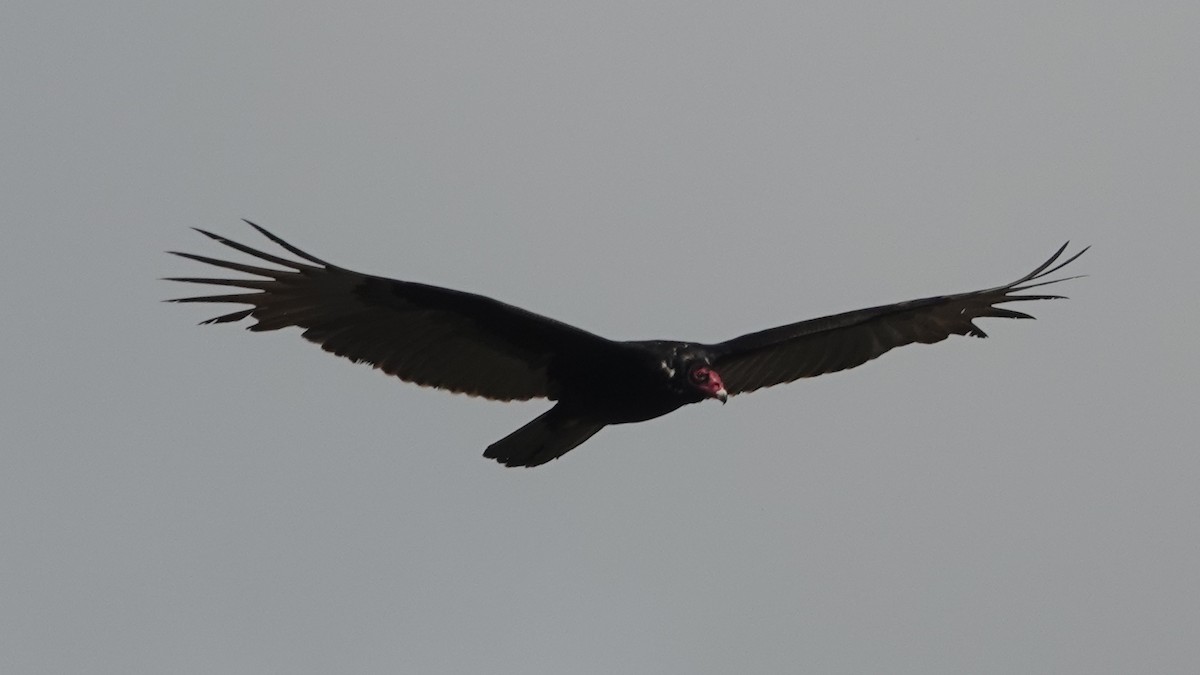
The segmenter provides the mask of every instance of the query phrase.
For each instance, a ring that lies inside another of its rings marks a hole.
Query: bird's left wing
[[[246,304],[251,308],[217,316],[203,323],[235,322],[248,317],[256,320],[249,330],[266,331],[295,326],[302,328],[304,337],[330,352],[357,362],[365,362],[408,382],[496,400],[525,400],[533,398],[558,398],[555,362],[622,349],[619,344],[570,325],[483,296],[422,284],[363,274],[330,264],[298,249],[260,227],[246,221],[266,237],[305,262],[272,255],[200,229],[203,234],[231,248],[284,268],[274,269],[172,251],[176,255],[260,278],[250,279],[176,277],[168,280],[236,287],[251,292],[181,298],[172,301]]]
[[[894,348],[913,343],[936,343],[954,334],[987,337],[972,320],[982,317],[1034,318],[1026,313],[996,306],[1004,303],[1061,298],[1057,295],[1019,295],[1023,291],[1077,277],[1042,280],[1080,257],[1086,248],[1055,265],[1067,247],[1065,243],[1051,258],[1027,275],[1011,283],[985,290],[913,300],[814,319],[744,335],[709,347],[714,356],[713,363],[731,395],[859,366]]]

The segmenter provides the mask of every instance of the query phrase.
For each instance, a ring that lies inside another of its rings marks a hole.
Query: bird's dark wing
[[[263,332],[293,326],[303,328],[303,336],[326,350],[357,362],[365,362],[409,382],[496,400],[523,400],[541,397],[558,399],[559,383],[555,380],[556,360],[607,357],[611,352],[623,350],[620,344],[568,325],[486,297],[427,285],[362,274],[333,265],[306,253],[260,227],[246,221],[266,237],[305,262],[291,260],[257,250],[204,230],[199,232],[225,245],[285,269],[274,269],[237,263],[186,253],[170,252],[180,256],[260,278],[240,279],[184,277],[169,280],[236,287],[250,292],[175,299],[171,302],[207,302],[245,304],[251,307],[216,317],[202,323],[234,322],[248,317],[257,320],[249,329]]]
[[[1078,258],[1087,248],[1056,265],[1066,248],[1066,243],[1048,261],[1017,281],[994,288],[972,292],[913,300],[804,321],[741,336],[709,347],[714,356],[713,362],[730,395],[856,367],[894,348],[913,343],[936,343],[954,334],[987,337],[972,321],[979,317],[1032,318],[1029,314],[996,306],[1004,303],[1061,298],[1057,295],[1016,295],[1022,291],[1078,277],[1042,280]]]

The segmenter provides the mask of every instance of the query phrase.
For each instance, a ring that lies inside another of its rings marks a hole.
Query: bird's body
[[[665,340],[617,342],[485,296],[354,272],[317,259],[252,223],[259,232],[305,262],[275,256],[201,230],[203,234],[227,246],[285,268],[271,269],[183,253],[177,255],[261,278],[243,279],[185,277],[170,280],[243,288],[252,292],[184,298],[174,301],[248,304],[252,307],[216,317],[204,323],[225,323],[253,317],[252,331],[298,326],[306,337],[334,354],[371,365],[408,382],[496,400],[550,399],[557,402],[549,411],[487,448],[484,455],[510,466],[536,466],[563,455],[608,425],[645,421],[710,398],[725,401],[728,396],[856,366],[904,344],[938,342],[953,334],[987,337],[972,321],[979,317],[1033,318],[1024,313],[994,306],[1001,303],[1056,298],[1062,296],[1012,294],[1065,279],[1040,280],[1079,257],[1085,249],[1057,265],[1065,245],[1048,261],[1014,283],[986,290],[895,303],[781,326],[710,345]]]

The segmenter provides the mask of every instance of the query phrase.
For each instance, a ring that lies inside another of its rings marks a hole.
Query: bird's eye
[[[708,381],[709,377],[707,370],[699,369],[694,371],[692,375],[693,380],[699,383],[703,383]]]

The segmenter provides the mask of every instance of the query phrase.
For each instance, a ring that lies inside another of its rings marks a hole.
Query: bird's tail
[[[560,412],[556,406],[487,448],[483,456],[502,463],[509,467],[523,466],[528,467],[538,466],[559,457],[587,440],[603,428],[605,424],[567,416]]]

